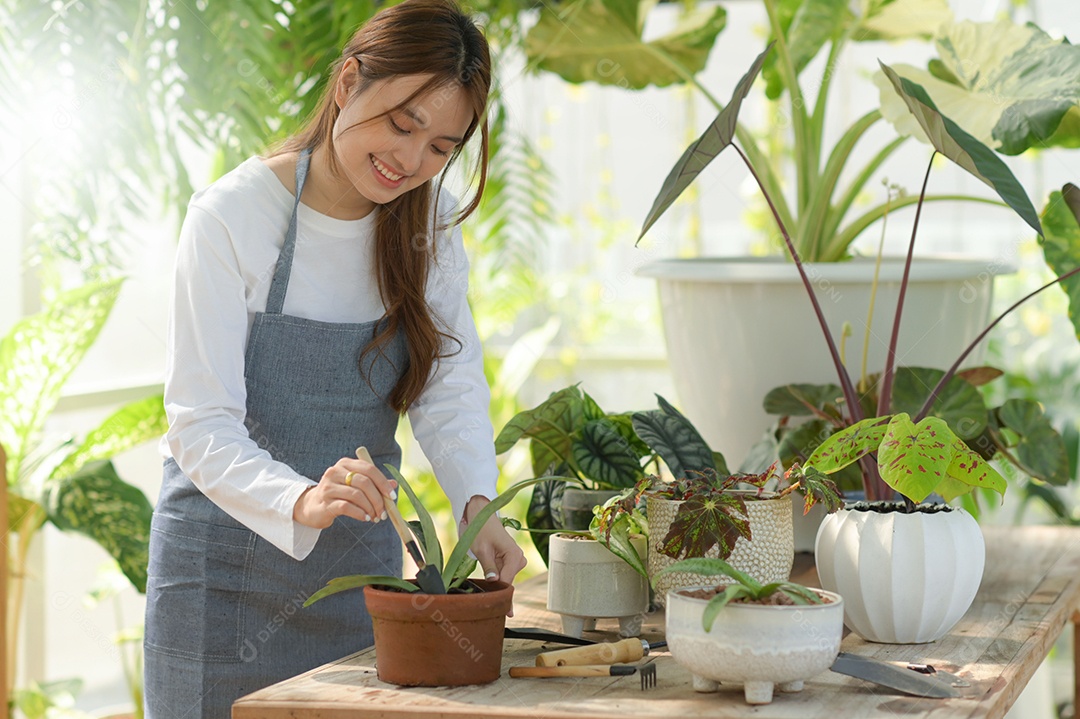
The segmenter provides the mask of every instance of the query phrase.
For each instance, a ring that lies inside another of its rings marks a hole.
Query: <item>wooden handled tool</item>
[[[447,594],[446,587],[437,568],[426,564],[411,532],[395,503],[392,499],[387,496],[384,500],[384,507],[388,517],[396,530],[407,551],[418,567],[417,582],[423,592],[430,594]],[[366,447],[359,447],[356,451],[357,458],[372,464],[374,463]]]
[[[627,663],[636,662],[649,653],[650,648],[655,649],[667,644],[663,642],[651,643],[638,638],[629,638],[614,642],[603,642],[585,646],[540,653],[536,658],[536,666],[541,667],[552,667]]]
[[[636,671],[637,667],[629,666],[592,665],[590,666],[564,666],[536,667],[518,666],[509,668],[509,675],[514,678],[533,677],[589,677],[631,675]]]

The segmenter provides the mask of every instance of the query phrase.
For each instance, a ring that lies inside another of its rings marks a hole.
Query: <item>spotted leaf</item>
[[[726,492],[713,491],[695,496],[682,503],[660,547],[662,553],[673,558],[702,557],[714,547],[718,547],[720,558],[725,559],[731,555],[739,536],[751,540],[751,530],[744,499]]]
[[[945,500],[949,501],[976,488],[990,489],[1004,495],[1007,485],[1006,480],[986,461],[971,449],[957,437],[953,443],[953,456],[947,471],[947,478],[935,489]]]
[[[803,466],[808,469],[812,468],[825,474],[831,474],[855,462],[862,457],[877,450],[885,435],[890,416],[869,418],[856,423],[832,435],[819,445]]]
[[[959,440],[942,419],[928,416],[916,425],[905,412],[892,417],[878,453],[878,468],[883,480],[891,487],[914,502],[921,502],[938,487],[946,476],[954,454],[954,441]]]

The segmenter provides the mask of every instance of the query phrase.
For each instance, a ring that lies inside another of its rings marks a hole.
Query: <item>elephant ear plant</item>
[[[700,137],[686,150],[668,176],[644,224],[642,235],[712,159],[729,146],[734,147],[760,185],[808,294],[837,372],[846,428],[829,437],[806,461],[803,471],[830,474],[858,462],[867,498],[872,501],[888,499],[894,490],[903,496],[908,511],[935,491],[949,500],[981,487],[1004,494],[1006,481],[940,417],[928,417],[932,405],[957,374],[960,364],[1002,318],[1033,295],[1054,284],[1071,279],[1080,269],[1074,267],[1014,304],[982,331],[941,376],[921,406],[913,412],[890,413],[896,374],[897,342],[917,231],[934,155],[942,154],[994,190],[1051,248],[1076,239],[1080,212],[1080,192],[1071,183],[1043,214],[1055,218],[1053,232],[1046,232],[1023,188],[996,154],[940,112],[923,87],[881,65],[883,73],[935,148],[919,196],[885,367],[879,382],[877,407],[866,411],[830,332],[806,269],[768,190],[760,180],[757,169],[733,141],[739,107],[770,51],[766,49],[739,83],[732,100]],[[1076,290],[1075,281],[1067,285],[1071,296]]]

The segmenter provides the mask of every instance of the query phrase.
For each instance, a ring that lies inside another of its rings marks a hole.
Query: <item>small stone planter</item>
[[[373,622],[378,677],[381,681],[404,686],[458,686],[491,683],[500,677],[503,637],[506,614],[512,607],[513,586],[503,582],[487,580],[472,580],[485,591],[472,594],[440,594],[413,593],[370,586],[363,587],[365,603]]]
[[[715,692],[720,682],[743,683],[746,703],[765,704],[772,702],[774,687],[783,692],[801,691],[804,681],[830,668],[839,653],[843,627],[843,602],[840,596],[832,592],[819,591],[826,604],[777,606],[756,604],[730,603],[721,610],[709,632],[705,632],[701,621],[708,599],[687,596],[685,592],[714,589],[714,585],[673,590],[667,596],[666,636],[673,659],[692,673],[693,687],[698,692]]]
[[[618,618],[621,636],[637,636],[640,632],[641,620],[649,606],[649,588],[647,580],[599,542],[589,537],[553,534],[549,546],[549,571],[547,609],[561,615],[564,634],[580,638],[582,631],[594,629],[597,619]],[[647,546],[644,537],[631,539],[639,554],[644,554]]]
[[[731,566],[748,574],[763,584],[788,580],[794,560],[794,549],[792,519],[792,503],[790,495],[779,498],[766,494],[759,499],[751,499],[757,492],[742,492],[747,498],[746,504],[751,530],[752,542],[740,537],[727,561]],[[717,578],[685,572],[677,572],[657,576],[659,571],[679,560],[661,554],[659,548],[682,501],[647,495],[646,513],[649,521],[649,534],[647,567],[657,603],[663,605],[670,590],[677,587],[716,584]],[[704,556],[714,558],[719,557],[719,547],[715,546]]]

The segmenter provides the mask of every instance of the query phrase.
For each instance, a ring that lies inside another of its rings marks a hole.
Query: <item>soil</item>
[[[845,504],[845,509],[856,511],[871,511],[885,514],[895,512],[907,513],[905,502],[893,501],[879,501],[873,502],[859,501]],[[954,511],[952,507],[944,503],[924,503],[915,505],[915,512],[929,514]]]
[[[555,535],[563,539],[571,540],[588,541],[596,541],[591,535],[575,534],[560,534]]]
[[[731,604],[753,604],[763,606],[796,606],[795,602],[783,592],[777,592],[767,598],[759,601],[747,599],[734,599]],[[726,588],[726,584],[710,589],[682,590],[678,592],[680,595],[698,599],[709,600],[722,593]],[[824,603],[832,603],[833,599],[815,591]]]

